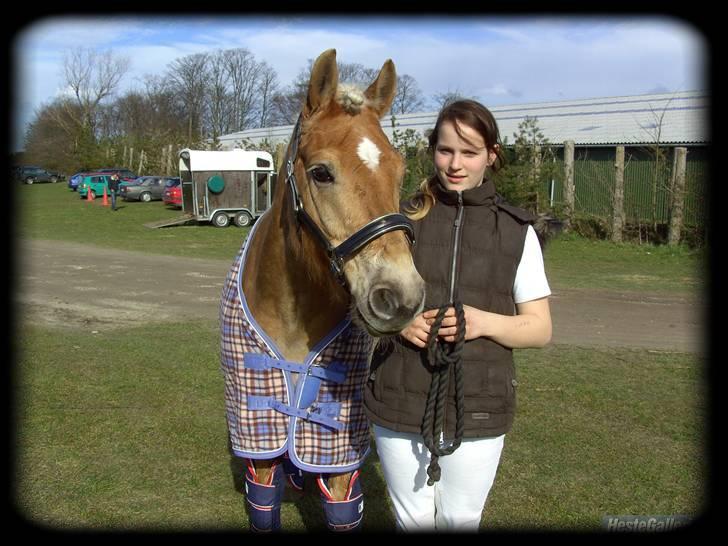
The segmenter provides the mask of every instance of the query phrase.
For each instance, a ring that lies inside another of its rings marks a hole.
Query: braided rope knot
[[[421,428],[424,442],[431,454],[431,460],[427,470],[429,487],[441,478],[441,469],[438,462],[439,457],[450,454],[458,448],[462,441],[464,430],[464,382],[461,356],[464,346],[466,326],[462,302],[456,301],[453,305],[456,316],[456,334],[454,343],[446,342],[436,339],[449,305],[440,307],[430,330],[427,345],[429,363],[433,370],[431,384],[427,399]],[[449,446],[441,446],[439,439],[444,427],[450,368],[454,369],[456,414],[455,438]]]

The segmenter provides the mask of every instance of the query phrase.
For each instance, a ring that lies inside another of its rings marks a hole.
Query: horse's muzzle
[[[407,286],[384,283],[373,286],[368,295],[366,305],[368,313],[362,315],[370,330],[371,334],[390,335],[397,334],[408,325],[423,308],[424,300],[424,282],[420,282]]]

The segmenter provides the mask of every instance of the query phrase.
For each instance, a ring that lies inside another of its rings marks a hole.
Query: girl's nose
[[[450,164],[450,168],[453,170],[459,170],[461,166],[461,158],[460,154],[456,153],[455,152],[452,156]]]

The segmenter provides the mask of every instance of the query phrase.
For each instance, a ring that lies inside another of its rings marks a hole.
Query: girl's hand
[[[471,340],[481,336],[480,329],[480,322],[482,318],[482,312],[475,308],[467,305],[463,305],[464,316],[466,328],[465,333],[465,340]],[[450,307],[446,312],[438,332],[438,337],[447,342],[455,342],[457,333],[455,310],[454,307]],[[430,327],[434,322],[439,310],[435,309],[424,312],[423,316],[428,327],[428,333]]]
[[[430,332],[430,327],[425,318],[424,319],[424,313],[417,316],[410,324],[410,325],[401,331],[400,335],[405,339],[414,345],[420,348],[424,348],[426,346],[428,337]]]

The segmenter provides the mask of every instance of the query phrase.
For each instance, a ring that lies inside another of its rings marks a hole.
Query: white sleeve
[[[520,262],[517,271],[513,287],[514,302],[518,304],[549,296],[551,293],[545,272],[543,258],[540,245],[535,231],[531,225],[529,225]]]

